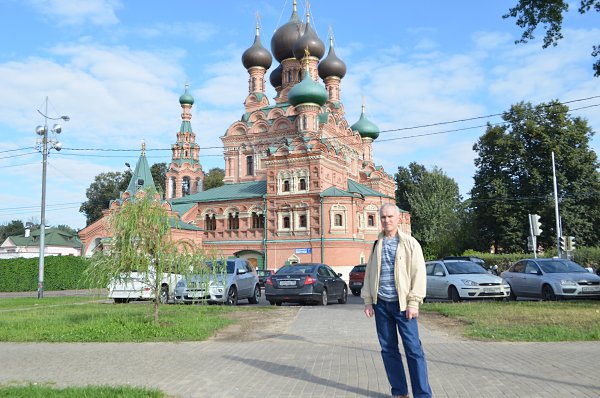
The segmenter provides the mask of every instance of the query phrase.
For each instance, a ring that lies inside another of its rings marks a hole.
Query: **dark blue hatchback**
[[[267,278],[265,285],[265,298],[273,305],[280,305],[284,302],[295,303],[316,303],[322,305],[327,305],[330,300],[336,300],[341,304],[346,304],[348,289],[346,284],[339,273],[336,274],[328,265],[317,263],[301,263],[299,264],[287,265],[281,268],[274,274]]]

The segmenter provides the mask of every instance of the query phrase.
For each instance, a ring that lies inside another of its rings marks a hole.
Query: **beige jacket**
[[[405,233],[398,230],[399,242],[396,254],[394,271],[396,288],[398,293],[400,310],[405,311],[407,307],[418,309],[426,295],[426,270],[424,258],[421,247],[417,240]],[[384,235],[380,232],[376,246],[372,252],[367,264],[361,295],[365,304],[376,304],[381,266],[381,258],[383,239]]]

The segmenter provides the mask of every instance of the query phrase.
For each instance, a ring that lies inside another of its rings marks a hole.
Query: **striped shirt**
[[[382,247],[380,280],[378,294],[378,298],[379,298],[385,301],[396,301],[399,299],[396,287],[394,273],[396,252],[399,242],[399,238],[397,234],[392,238],[383,237]]]

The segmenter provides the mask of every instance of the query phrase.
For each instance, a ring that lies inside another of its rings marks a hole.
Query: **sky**
[[[292,0],[234,0],[171,2],[152,0],[0,0],[0,153],[0,225],[15,219],[40,222],[42,174],[42,153],[35,150],[36,126],[45,124],[40,111],[50,117],[70,116],[58,137],[64,149],[49,151],[47,172],[46,225],[66,224],[77,229],[85,227],[85,216],[78,210],[94,177],[100,173],[126,170],[125,161],[133,166],[140,155],[141,139],[146,143],[149,164],[171,161],[171,149],[181,122],[179,98],[188,82],[194,99],[192,125],[201,149],[200,160],[204,170],[224,166],[220,136],[244,113],[243,102],[248,92],[248,75],[241,62],[241,53],[253,43],[258,12],[263,46],[269,49],[274,30],[288,21],[292,11]],[[336,54],[347,64],[347,73],[341,84],[341,97],[350,125],[359,119],[363,97],[367,115],[383,132],[373,146],[375,162],[391,175],[412,162],[440,168],[458,183],[463,198],[468,197],[475,171],[473,146],[485,130],[485,123],[500,123],[500,114],[522,100],[534,104],[556,100],[568,103],[572,116],[585,117],[594,131],[600,131],[600,79],[593,77],[591,50],[600,37],[600,13],[579,14],[573,2],[563,24],[564,39],[556,47],[542,49],[543,30],[538,30],[534,42],[515,45],[521,34],[513,19],[501,19],[517,0],[412,2],[393,0],[362,1],[348,0],[313,0],[310,4],[312,24],[327,48],[329,31],[333,33]],[[275,94],[267,75],[267,93],[272,104]],[[306,0],[298,0],[299,15],[305,15]],[[598,153],[600,138],[595,135],[590,145]]]

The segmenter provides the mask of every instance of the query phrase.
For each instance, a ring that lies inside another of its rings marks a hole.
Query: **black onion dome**
[[[318,67],[318,71],[319,75],[322,79],[333,76],[339,77],[340,79],[344,77],[346,73],[346,65],[342,60],[338,58],[335,52],[332,39],[330,39],[330,48],[327,57],[319,63]]]
[[[275,88],[280,87],[282,84],[282,74],[283,68],[281,64],[271,72],[270,77],[270,81],[271,85]]]
[[[305,26],[304,34],[297,40],[293,47],[293,53],[297,60],[301,60],[305,57],[305,52],[308,48],[309,55],[320,59],[323,57],[325,50],[324,43],[320,40],[318,36],[311,26],[308,21]]]
[[[262,67],[266,69],[269,69],[272,63],[272,57],[268,50],[263,47],[260,39],[258,26],[257,26],[255,39],[253,45],[244,52],[242,56],[242,62],[245,68],[249,69],[252,67]]]
[[[271,40],[271,51],[275,59],[280,62],[286,59],[294,57],[293,50],[294,45],[300,36],[300,32],[303,27],[303,24],[299,18],[294,4],[294,9],[290,19],[288,22],[277,29]]]

